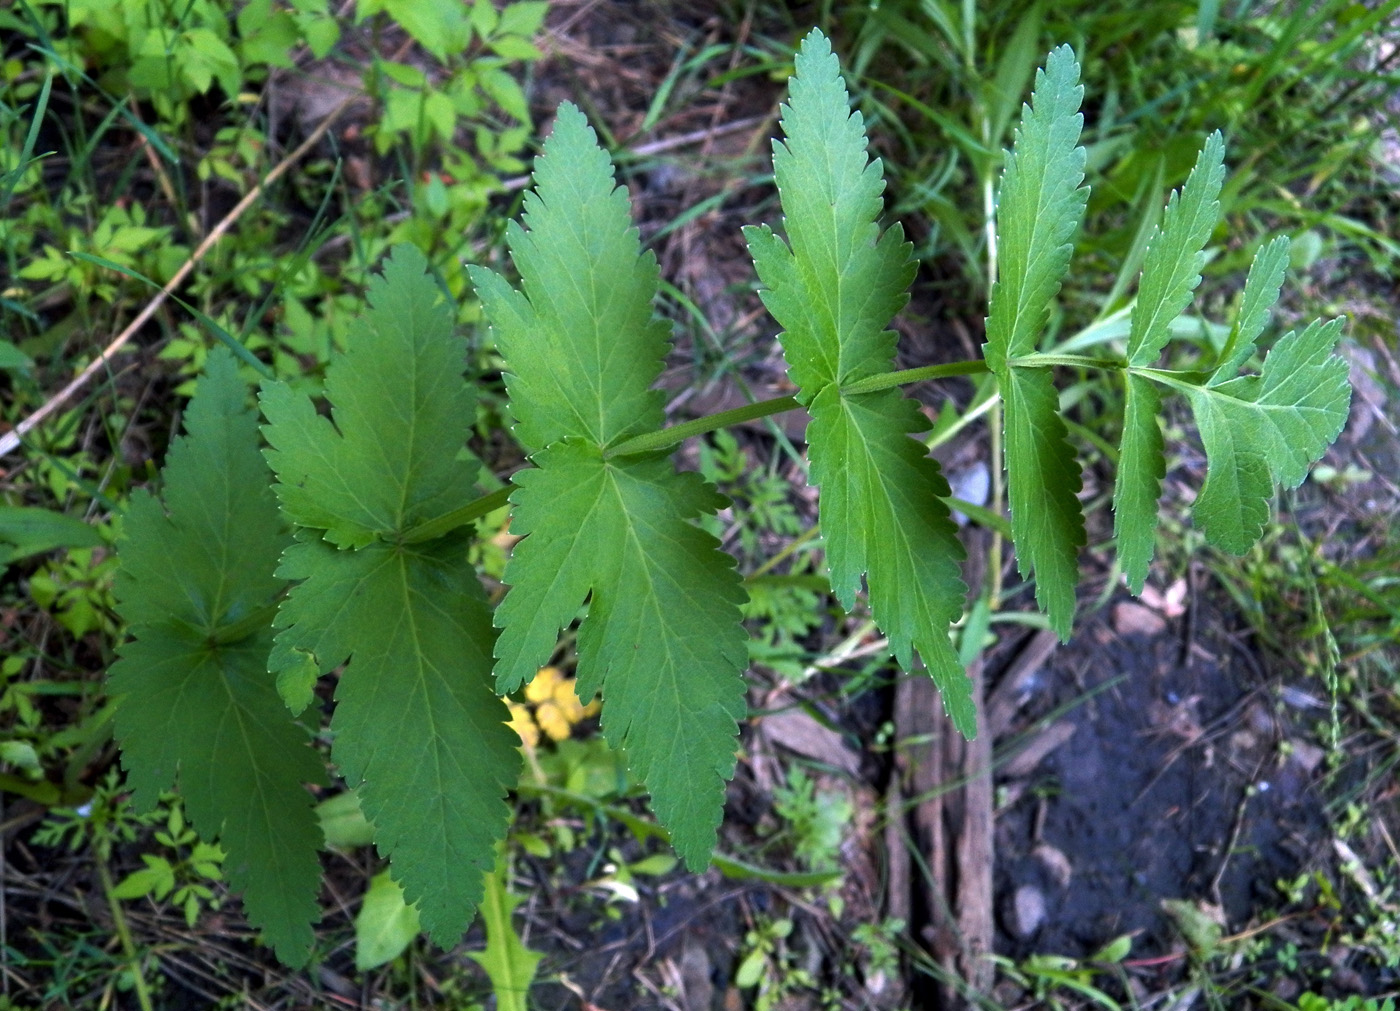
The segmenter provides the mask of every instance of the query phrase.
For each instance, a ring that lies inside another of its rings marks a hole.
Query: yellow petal
[[[506,701],[511,715],[509,725],[520,737],[524,746],[531,749],[536,748],[539,743],[539,729],[525,707],[513,702]]]
[[[557,668],[550,666],[539,669],[536,675],[525,689],[526,698],[530,701],[536,703],[545,702],[553,697],[556,686],[561,679],[561,673]]]
[[[541,703],[536,709],[535,716],[541,730],[554,741],[561,741],[570,737],[570,722],[557,703],[550,701]]]
[[[553,699],[560,707],[566,719],[572,724],[580,722],[584,719],[597,713],[600,707],[596,699],[584,707],[577,694],[577,683],[575,678],[560,679],[556,686]]]

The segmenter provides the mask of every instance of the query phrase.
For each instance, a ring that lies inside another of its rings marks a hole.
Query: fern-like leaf
[[[299,581],[279,610],[271,669],[297,672],[311,664],[322,675],[349,661],[337,684],[332,756],[358,795],[380,851],[390,858],[409,903],[418,902],[422,924],[443,947],[455,943],[472,918],[509,816],[504,794],[516,782],[520,761],[507,709],[490,688],[492,631],[486,599],[466,558],[467,540],[460,532],[413,544],[409,532],[472,499],[479,463],[463,451],[464,434],[475,412],[474,394],[462,376],[466,346],[452,334],[452,313],[420,253],[404,245],[395,249],[369,292],[370,309],[348,335],[348,350],[330,363],[326,385],[331,417],[319,416],[309,398],[277,383],[265,386],[262,396],[271,464],[284,511],[298,526],[297,542],[284,553],[278,576]]]
[[[472,267],[472,275],[504,362],[516,434],[530,450],[536,469],[517,474],[511,531],[521,535],[504,574],[510,590],[497,609],[497,688],[512,692],[548,661],[560,633],[589,602],[579,634],[578,690],[603,693],[602,727],[610,744],[621,747],[651,792],[653,808],[689,867],[700,868],[710,860],[727,781],[735,766],[737,722],[745,713],[743,670],[748,658],[739,608],[745,597],[732,561],[692,520],[725,504],[723,498],[693,475],[679,474],[664,456],[609,456],[607,450],[628,435],[659,427],[664,417],[660,393],[649,388],[659,373],[668,332],[651,314],[658,281],[654,256],[642,255],[625,194],[615,183],[610,162],[579,110],[565,104],[535,169],[536,191],[525,198],[524,227],[512,224],[507,236],[523,291],[488,270]]]
[[[109,691],[122,700],[114,722],[137,807],[153,808],[162,792],[178,785],[194,828],[207,839],[217,838],[228,854],[224,867],[234,888],[243,892],[250,920],[264,930],[283,962],[297,966],[307,961],[313,937],[310,925],[318,916],[320,832],[306,785],[323,782],[325,773],[305,730],[294,724],[266,671],[274,602],[284,583],[273,576],[277,557],[288,542],[258,449],[257,421],[231,355],[221,349],[211,354],[186,417],[186,435],[173,441],[165,468],[164,503],[143,490],[132,494],[125,522],[117,587],[118,609],[133,635],[109,675]]]
[[[808,431],[812,480],[820,489],[820,518],[833,591],[849,610],[866,576],[871,610],[901,664],[912,670],[916,648],[939,687],[946,709],[960,731],[971,738],[977,721],[970,686],[948,638],[948,625],[961,614],[966,590],[959,573],[963,552],[942,497],[949,495],[948,485],[923,445],[910,436],[929,427],[915,403],[895,390],[843,395],[841,387],[892,368],[896,338],[888,323],[905,302],[916,265],[898,224],[881,233],[877,223],[884,184],[879,160],[870,161],[861,115],[851,110],[837,59],[822,33],[814,31],[804,40],[782,117],[785,140],[774,144],[774,169],[783,209],[787,244],[766,226],[744,231],[761,281],[763,301],[784,330],[781,339],[792,376],[813,419]]]

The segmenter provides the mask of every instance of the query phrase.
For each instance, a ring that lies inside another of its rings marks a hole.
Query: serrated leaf
[[[578,109],[564,105],[536,168],[536,193],[526,198],[528,231],[514,226],[507,235],[524,293],[485,269],[471,271],[505,366],[516,430],[537,469],[517,474],[512,532],[521,535],[503,576],[510,589],[497,611],[497,689],[514,691],[548,661],[561,630],[572,622],[586,598],[589,606],[579,633],[578,689],[582,697],[603,693],[602,727],[609,743],[626,748],[629,761],[649,787],[654,809],[690,867],[707,865],[735,759],[737,723],[745,711],[743,678],[747,655],[739,605],[746,599],[732,560],[691,520],[724,504],[724,499],[693,474],[678,474],[663,456],[606,457],[605,448],[622,437],[659,426],[663,418],[661,396],[651,389],[666,349],[666,327],[651,316],[657,281],[654,256],[642,255],[624,192],[616,186],[609,161]]]
[[[506,235],[522,287],[518,293],[496,274],[481,268],[469,268],[507,365],[505,378],[516,436],[531,451],[566,437],[580,437],[602,447],[661,426],[665,419],[661,393],[651,389],[668,348],[669,328],[651,310],[660,278],[652,252],[641,255],[625,189],[616,186],[608,154],[600,148],[582,113],[570,103],[562,104],[553,131],[534,167],[535,188],[524,197],[523,225],[511,222]]]
[[[785,140],[774,144],[774,168],[783,209],[787,244],[765,226],[744,231],[764,290],[762,300],[785,331],[780,336],[792,376],[813,419],[808,431],[812,482],[820,488],[820,518],[834,593],[849,610],[866,576],[871,610],[902,666],[912,670],[916,647],[935,680],[957,728],[970,738],[976,730],[971,687],[947,636],[948,625],[961,614],[966,590],[960,576],[961,546],[943,498],[951,493],[936,464],[910,434],[929,428],[915,403],[894,390],[842,396],[841,386],[891,369],[897,337],[887,326],[906,301],[915,266],[898,224],[881,234],[877,223],[884,184],[879,160],[869,160],[862,117],[851,110],[838,62],[825,37],[815,30],[804,40],[782,117]]]
[[[999,276],[993,287],[987,324],[986,360],[999,376],[1008,359],[1034,353],[1048,315],[1050,303],[1060,288],[1072,251],[1072,238],[1083,217],[1089,189],[1082,187],[1086,153],[1078,144],[1082,126],[1079,66],[1071,47],[1063,45],[1050,52],[1045,68],[1037,71],[1031,105],[1023,106],[1012,152],[1008,155],[996,212]]]
[[[1206,385],[1214,385],[1231,380],[1253,355],[1256,341],[1266,325],[1273,306],[1277,303],[1281,287],[1289,262],[1289,240],[1287,236],[1279,236],[1260,249],[1254,256],[1246,283],[1239,314],[1222,353],[1220,363]]]
[[[367,295],[370,309],[351,325],[342,364],[328,371],[324,394],[332,406],[330,418],[318,414],[310,399],[279,383],[266,386],[261,397],[265,415],[276,423],[267,431],[273,448],[265,455],[276,473],[296,476],[278,483],[277,495],[287,516],[299,526],[320,529],[333,545],[357,548],[439,516],[476,497],[477,460],[457,458],[475,410],[475,395],[463,379],[465,344],[454,337],[451,304],[427,273],[427,262],[416,248],[403,244],[392,251],[381,276],[372,278]]]
[[[1268,514],[1267,499],[1275,482],[1294,488],[1340,433],[1346,421],[1350,400],[1347,361],[1332,353],[1345,321],[1340,317],[1326,322],[1315,320],[1301,332],[1291,332],[1280,339],[1267,356],[1260,376],[1242,376],[1208,387],[1182,387],[1191,402],[1208,458],[1207,477],[1194,512],[1212,543],[1234,553],[1242,553],[1259,537]]]
[[[165,469],[164,504],[145,491],[133,493],[125,520],[117,587],[118,609],[133,634],[109,675],[109,692],[121,698],[115,727],[137,806],[150,809],[177,781],[188,813],[199,834],[223,844],[230,883],[243,894],[250,921],[265,931],[281,959],[296,966],[305,962],[313,939],[310,924],[318,915],[320,833],[305,784],[324,781],[324,766],[282,704],[264,663],[271,644],[271,606],[283,584],[271,574],[287,539],[258,449],[257,422],[231,356],[221,349],[212,353],[186,417],[186,435],[173,441]]]
[[[812,403],[809,432],[812,480],[821,487],[820,516],[834,593],[849,610],[866,571],[871,611],[904,669],[912,671],[915,648],[937,684],[947,713],[960,733],[970,740],[976,734],[976,712],[969,679],[948,636],[948,626],[961,615],[966,592],[958,564],[965,555],[943,498],[951,494],[948,485],[922,445],[905,435],[928,426],[914,403],[893,390],[843,398],[830,386]]]
[[[862,114],[849,108],[849,97],[828,39],[814,29],[803,42],[781,117],[785,140],[773,142],[774,168],[790,250],[767,229],[745,229],[758,271],[768,290],[762,293],[764,302],[787,331],[782,338],[792,377],[808,402],[832,382],[843,385],[888,370],[895,352],[896,335],[887,328],[891,319],[908,301],[907,288],[915,273],[911,247],[898,224],[882,234],[877,223],[885,187],[880,160],[869,160]]]
[[[1161,403],[1160,395],[1151,381],[1137,374],[1128,373],[1122,439],[1114,494],[1115,532],[1119,562],[1133,593],[1141,593],[1155,548],[1155,534],[1157,523],[1157,505],[1165,472],[1164,442],[1157,418]]]
[[[1068,637],[1073,620],[1078,569],[1077,549],[1087,541],[1077,494],[1082,483],[1048,370],[1014,367],[1014,359],[1035,354],[1053,300],[1060,287],[1072,253],[1072,238],[1083,216],[1088,190],[1081,186],[1086,154],[1078,144],[1081,131],[1079,65],[1067,44],[1052,51],[1043,70],[1038,70],[1031,104],[1024,107],[1013,150],[1008,156],[997,208],[999,276],[993,288],[987,325],[986,361],[999,380],[1004,404],[1004,453],[1014,542],[1021,574],[1036,577],[1036,599],[1063,640]]]
[[[1077,552],[1087,541],[1081,507],[1076,496],[1083,485],[1075,453],[1067,440],[1067,429],[1058,412],[1058,396],[1049,370],[1034,368],[1010,368],[1003,389],[1006,468],[1009,476],[1008,497],[1019,567],[1023,575],[1035,574],[1035,598],[1063,642],[1069,636],[1075,611],[1078,570]]]
[[[1221,401],[1200,393],[1188,393],[1208,459],[1207,478],[1194,504],[1193,515],[1211,543],[1234,554],[1242,554],[1260,537],[1269,514],[1268,499],[1274,488],[1267,462],[1256,440],[1257,431],[1253,425],[1236,426]]]
[[[375,840],[436,943],[449,947],[461,936],[481,896],[481,874],[492,866],[494,842],[504,835],[508,817],[504,794],[516,782],[520,761],[506,708],[490,689],[492,631],[485,597],[466,556],[468,537],[459,531],[427,542],[405,543],[406,533],[475,497],[473,482],[480,464],[462,450],[466,427],[475,415],[474,395],[462,376],[465,346],[452,332],[452,317],[419,252],[399,246],[370,288],[371,309],[351,332],[346,353],[332,359],[325,384],[332,420],[317,415],[309,399],[278,385],[265,385],[262,400],[277,494],[300,528],[277,573],[283,578],[301,580],[281,606],[269,667],[297,684],[310,655],[323,675],[349,660],[337,684],[332,757],[359,796],[364,813],[375,826]]]
[[[1169,325],[1185,309],[1201,278],[1200,272],[1205,262],[1205,246],[1220,216],[1218,197],[1224,180],[1224,142],[1218,130],[1209,136],[1181,192],[1173,191],[1168,200],[1161,225],[1149,239],[1136,301],[1132,310],[1127,350],[1128,363],[1139,367],[1153,364],[1170,337]]]
[[[578,635],[578,691],[584,697],[603,694],[602,727],[611,746],[625,748],[630,764],[648,786],[655,811],[687,865],[698,869],[707,863],[722,810],[725,783],[734,773],[737,723],[745,715],[744,684],[738,674],[748,662],[739,609],[745,598],[738,575],[714,539],[688,521],[702,512],[712,512],[725,501],[694,474],[678,474],[663,456],[606,462],[596,446],[570,439],[535,454],[536,469],[517,473],[512,530],[526,536],[515,547],[504,578],[511,588],[495,613],[502,631],[497,647],[499,688],[508,691],[529,679],[553,651],[560,629],[570,624],[586,597],[589,611]]]

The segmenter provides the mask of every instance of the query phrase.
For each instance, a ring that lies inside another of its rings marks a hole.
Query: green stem
[[[940,365],[920,367],[872,376],[840,388],[843,395],[855,395],[883,390],[910,383],[964,375],[981,374],[991,371],[984,360],[973,360]]]
[[[1202,371],[1178,371],[1141,367],[1134,367],[1129,370],[1134,374],[1140,375],[1184,393],[1199,391],[1210,378],[1213,373]]]
[[[1126,363],[1118,359],[1110,359],[1071,354],[1038,354],[1007,359],[1008,366],[1022,368],[1061,366],[1119,370],[1127,369]]]
[[[608,459],[648,453],[666,449],[687,439],[722,428],[802,408],[795,398],[784,395],[695,419],[628,439],[604,451],[604,457]],[[412,528],[398,540],[403,544],[413,544],[435,539],[507,504],[512,486],[508,485],[450,512]],[[861,380],[841,388],[842,395],[857,395],[921,381],[989,372],[985,361],[975,360],[884,373]]]
[[[501,488],[448,513],[423,523],[409,530],[403,537],[401,543],[414,544],[438,538],[457,528],[465,525],[506,505],[514,486],[507,484]]]
[[[119,902],[114,895],[114,884],[106,861],[101,855],[94,853],[96,863],[102,888],[111,912],[123,952],[129,961],[136,996],[142,1011],[153,1011],[153,1002],[131,934]]]
[[[270,626],[278,610],[280,601],[266,605],[252,612],[235,622],[217,629],[210,636],[210,645],[225,645],[238,642],[247,637]]]
[[[668,448],[689,438],[722,428],[801,408],[801,404],[790,395],[754,403],[703,417],[631,438],[604,451],[604,458],[642,454]]]

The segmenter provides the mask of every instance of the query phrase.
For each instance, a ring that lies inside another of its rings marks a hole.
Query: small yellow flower
[[[599,711],[599,704],[595,701],[586,706],[581,703],[576,692],[576,679],[564,677],[556,667],[545,667],[540,670],[525,690],[526,698],[535,705],[534,718],[539,728],[553,741],[562,741],[570,736],[572,726]]]

